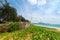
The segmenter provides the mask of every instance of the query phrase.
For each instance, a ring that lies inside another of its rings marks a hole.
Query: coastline
[[[35,24],[33,25],[40,26],[50,28],[56,29],[56,30],[60,31],[60,28],[51,26],[47,26]]]

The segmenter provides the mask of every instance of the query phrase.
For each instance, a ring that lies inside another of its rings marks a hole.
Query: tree
[[[29,20],[27,20],[22,16],[19,15],[17,18],[17,21],[19,21],[19,20],[23,22],[29,22]]]
[[[25,18],[19,15],[18,17],[17,15],[17,21],[25,21]]]
[[[2,19],[4,21],[14,21],[12,22],[16,21],[20,21],[18,20],[24,21],[22,22],[29,21],[24,18],[25,17],[19,16],[17,16],[17,11],[14,7],[10,6],[10,4],[6,1],[8,0],[5,0],[5,2],[4,4],[2,0],[0,2],[3,6],[0,6],[0,19]]]
[[[1,16],[0,18],[2,18],[7,21],[16,21],[17,14],[16,10],[17,11],[14,7],[11,7],[7,1],[8,0],[5,0],[5,4],[2,3],[4,2],[1,2],[3,6],[1,10],[0,11],[2,10],[1,14],[0,12]]]

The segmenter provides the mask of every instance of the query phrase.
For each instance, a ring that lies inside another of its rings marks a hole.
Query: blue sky
[[[60,0],[8,0],[8,2],[9,2],[11,6],[15,7],[17,10],[18,15],[21,15],[27,19],[33,22],[42,22],[56,24],[60,24]],[[32,17],[32,21],[31,19]]]

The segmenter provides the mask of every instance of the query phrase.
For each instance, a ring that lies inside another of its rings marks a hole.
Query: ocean
[[[60,28],[60,24],[35,24],[35,25],[44,27],[53,28]]]

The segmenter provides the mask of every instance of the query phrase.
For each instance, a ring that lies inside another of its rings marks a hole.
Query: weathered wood
[[[10,25],[9,24],[5,24],[4,26],[4,24],[0,24],[0,32],[7,32],[8,31],[10,27],[9,28]]]
[[[24,29],[28,28],[30,25],[30,23],[26,22],[24,22],[21,24],[21,28]]]

